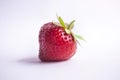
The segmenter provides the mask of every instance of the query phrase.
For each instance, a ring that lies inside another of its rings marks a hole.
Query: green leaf
[[[66,28],[66,26],[63,20],[60,16],[57,16],[58,20],[64,29]]]
[[[82,36],[75,34],[74,33],[75,38],[79,39],[80,40],[86,41]]]
[[[68,27],[69,30],[73,29],[75,20],[71,21]]]
[[[79,42],[76,38],[75,33],[74,35],[71,31],[71,33],[75,41],[80,45],[81,45]]]
[[[81,45],[77,39],[76,38],[76,42],[81,46]]]

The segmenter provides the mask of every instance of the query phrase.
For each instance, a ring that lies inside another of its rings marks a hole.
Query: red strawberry
[[[50,22],[43,25],[39,33],[39,45],[40,43],[39,52],[39,57],[41,61],[61,61],[66,60],[70,58],[75,54],[77,46],[76,48],[76,37],[83,39],[83,38],[77,35],[75,35],[71,32],[71,28],[72,29],[74,25],[72,24],[76,21],[73,20],[70,24],[65,24],[60,16],[59,18],[58,16],[58,19],[60,23]]]

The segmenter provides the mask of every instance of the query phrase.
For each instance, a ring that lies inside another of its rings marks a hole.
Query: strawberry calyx
[[[57,16],[57,18],[59,22],[60,23],[56,22],[53,22],[54,24],[59,26],[63,27],[65,31],[67,34],[71,34],[73,36],[74,40],[76,40],[77,43],[80,44],[78,40],[82,40],[85,41],[85,40],[82,36],[75,34],[71,31],[74,27],[74,24],[75,20],[71,21],[69,24],[64,22],[62,18],[59,16]]]

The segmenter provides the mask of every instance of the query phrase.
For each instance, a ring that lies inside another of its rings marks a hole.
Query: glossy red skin
[[[71,34],[67,34],[64,29],[60,26],[53,24],[55,23],[50,22],[45,24],[44,24],[41,29],[39,33],[39,57],[41,61],[61,61],[66,60],[70,58],[75,54],[76,50],[76,42]]]

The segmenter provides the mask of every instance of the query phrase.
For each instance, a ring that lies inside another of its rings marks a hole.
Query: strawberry
[[[85,40],[82,37],[72,33],[72,31],[71,31],[74,25],[75,20],[74,20],[69,24],[64,23],[64,22],[60,16],[58,16],[58,19],[59,23],[57,22],[49,22],[45,24],[41,27],[41,29],[39,33],[39,59],[42,61],[61,61],[66,60],[70,58],[75,54],[76,50],[77,47],[76,42],[78,42],[76,38],[81,38],[79,39]]]

